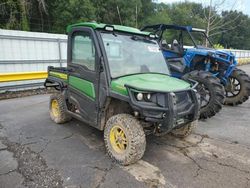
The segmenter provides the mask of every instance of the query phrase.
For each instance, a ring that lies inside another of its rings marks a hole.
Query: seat
[[[161,48],[164,50],[169,50],[170,48],[166,40],[164,39],[163,39],[160,44],[161,44]]]
[[[167,61],[169,65],[171,71],[176,72],[182,73],[184,72],[186,67],[185,63],[184,58],[169,58],[171,59],[167,59]]]
[[[182,57],[184,53],[183,47],[180,45],[176,39],[174,39],[171,45],[171,50],[178,54],[178,56]]]

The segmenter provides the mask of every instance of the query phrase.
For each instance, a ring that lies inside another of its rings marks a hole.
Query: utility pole
[[[117,6],[117,10],[120,22],[121,25],[123,25],[122,22],[119,9],[118,4]]]
[[[136,29],[138,25],[137,24],[137,19],[138,15],[137,4],[136,5],[136,16],[135,14],[136,27]]]
[[[210,0],[209,9],[208,17],[207,24],[206,34],[209,38],[210,30],[211,19],[212,5],[212,0]],[[206,48],[208,45],[208,41],[206,38],[205,44]]]

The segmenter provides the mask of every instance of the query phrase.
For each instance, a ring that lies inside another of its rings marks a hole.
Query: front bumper
[[[156,100],[154,103],[142,102],[137,101],[134,95],[134,91],[140,91],[140,89],[135,87],[127,86],[128,91],[130,98],[130,104],[134,110],[139,112],[141,118],[148,122],[150,122],[158,124],[162,132],[169,132],[173,129],[177,127],[182,127],[188,123],[198,119],[199,117],[199,111],[200,105],[199,100],[200,102],[199,96],[195,90],[196,85],[193,85],[193,87],[189,89],[181,90],[173,92],[153,91],[148,91],[146,92],[156,93]]]

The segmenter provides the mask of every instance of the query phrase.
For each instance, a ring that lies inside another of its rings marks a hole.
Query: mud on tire
[[[202,105],[202,101],[201,101],[200,118],[200,119],[204,119],[209,118],[213,116],[221,110],[225,99],[224,92],[225,91],[223,85],[221,85],[219,80],[210,73],[208,72],[195,70],[183,76],[184,79],[192,79],[198,82],[199,84],[196,89],[201,96],[201,100],[202,100],[205,101],[205,98],[204,93],[209,92],[209,99],[207,99],[206,98],[207,102],[205,105]]]
[[[229,89],[226,85],[225,90],[226,90],[225,93],[226,97],[225,102],[226,105],[230,105],[234,106],[240,104],[241,104],[246,101],[247,101],[250,95],[250,78],[245,72],[241,70],[236,68],[232,73],[230,77],[229,76],[230,87]],[[241,87],[238,87],[239,86]],[[235,91],[232,91],[233,90]]]
[[[184,138],[191,134],[192,130],[195,128],[198,123],[198,120],[194,120],[196,121],[191,122],[184,126],[180,128],[175,129],[171,131],[171,134],[176,137],[180,138]]]
[[[146,146],[146,140],[144,131],[138,120],[137,120],[132,116],[128,114],[118,114],[109,118],[109,119],[106,124],[104,132],[104,138],[106,149],[108,154],[113,160],[122,165],[128,165],[136,162],[140,159],[141,159],[144,154]],[[127,144],[125,149],[121,151],[115,149],[114,143],[111,140],[112,133],[113,129],[117,128],[123,130],[123,131],[127,141]]]
[[[58,124],[61,124],[71,120],[72,118],[67,112],[67,108],[65,102],[64,96],[61,94],[54,94],[50,96],[49,111],[50,109],[50,116],[53,121]],[[54,109],[53,103],[57,104],[57,109]]]

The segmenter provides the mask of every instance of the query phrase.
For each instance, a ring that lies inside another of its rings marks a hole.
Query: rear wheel
[[[50,103],[49,107],[50,111],[50,116],[51,118],[54,122],[59,124],[64,123],[71,120],[71,116],[67,113],[67,108],[65,103],[64,96],[61,94],[52,94],[50,98]]]
[[[191,122],[184,126],[180,128],[177,128],[171,131],[171,134],[176,137],[181,138],[187,137],[187,136],[191,134],[192,130],[194,129],[198,122],[198,120],[194,120],[196,121]]]
[[[146,140],[144,131],[138,120],[136,120],[133,116],[126,114],[119,114],[113,116],[107,121],[104,132],[104,139],[107,152],[110,157],[117,162],[122,165],[128,165],[136,162],[141,159],[144,154],[146,146]]]
[[[204,119],[209,118],[213,116],[221,110],[224,102],[225,97],[224,94],[224,87],[221,85],[219,80],[210,73],[208,72],[202,71],[198,71],[196,70],[184,75],[184,79],[190,78],[198,82],[197,91],[200,95],[201,102],[200,117],[202,119]]]
[[[228,80],[228,84],[225,87],[225,93],[226,97],[225,102],[226,105],[236,105],[241,104],[247,100],[248,100],[250,93],[250,77],[243,71],[239,69],[235,69],[232,73]]]

